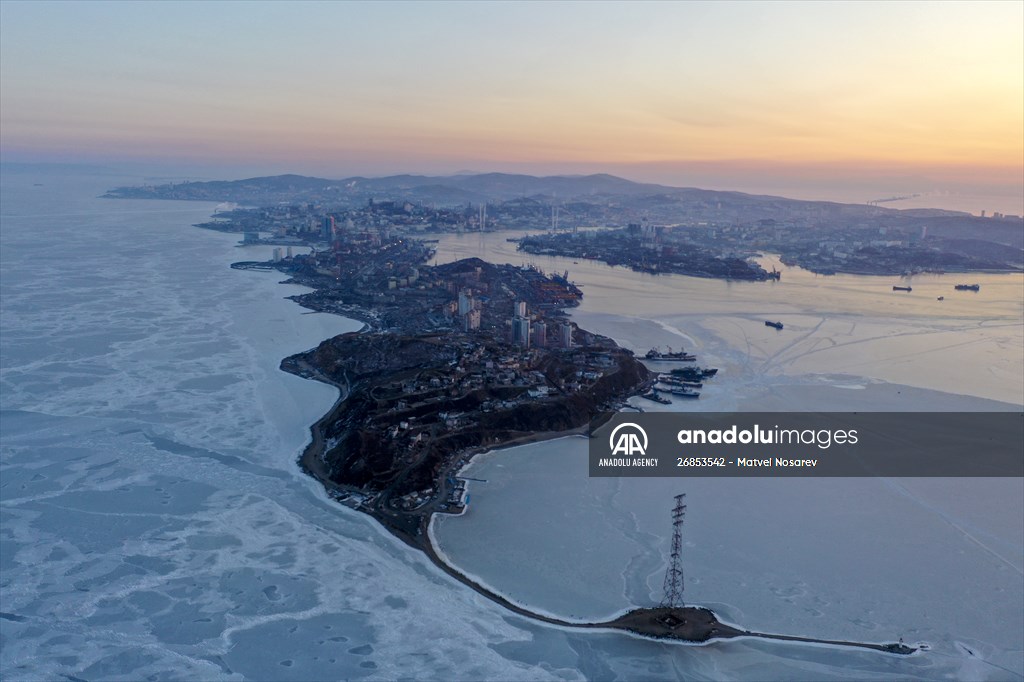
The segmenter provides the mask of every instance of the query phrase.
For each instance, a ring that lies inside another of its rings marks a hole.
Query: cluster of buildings
[[[479,329],[481,324],[481,314],[482,302],[475,298],[470,290],[463,289],[459,292],[457,304],[457,312],[463,331],[470,331]]]
[[[765,272],[754,259],[766,251],[780,254],[784,263],[800,266],[821,274],[848,272],[864,274],[900,274],[931,271],[1006,270],[1020,269],[1020,236],[1009,233],[1010,220],[985,220],[969,216],[934,216],[928,219],[887,212],[873,216],[841,214],[819,223],[802,218],[775,219],[767,218],[729,224],[705,223],[664,227],[645,221],[629,224],[626,228],[582,232],[578,234],[541,234],[521,238],[520,249],[530,253],[596,259],[615,265],[625,265],[644,272],[669,272],[696,276],[761,280],[776,278],[776,273]]]
[[[490,433],[509,427],[525,429],[513,419],[507,427],[504,420],[521,409],[532,410],[550,400],[560,400],[564,395],[590,391],[592,386],[608,373],[618,370],[617,361],[601,347],[574,348],[566,352],[549,355],[538,350],[512,346],[471,336],[457,336],[423,357],[408,357],[408,364],[418,367],[389,373],[384,369],[371,371],[373,387],[369,392],[371,408],[360,420],[360,430],[395,457],[393,466],[399,468],[414,465],[442,439],[475,432],[486,443]],[[406,511],[414,510],[436,498],[435,488],[422,488],[394,500],[395,506]],[[445,504],[458,507],[461,494],[458,484],[447,488],[455,495]],[[413,356],[419,351],[410,348]]]
[[[552,325],[556,335],[553,340],[549,335],[549,330],[546,318],[538,315],[531,316],[527,314],[527,305],[525,301],[516,301],[514,309],[514,313],[509,323],[511,331],[511,341],[514,345],[524,348],[530,347],[571,349],[573,345],[573,326],[568,321],[562,321]]]
[[[527,300],[514,300],[512,317],[506,320],[508,338],[512,344],[522,348],[556,348],[569,349],[573,347],[573,326],[565,320],[553,321],[544,316],[541,306],[545,306],[548,297],[542,296],[531,300],[540,301],[537,312],[529,314]],[[484,298],[477,289],[465,287],[459,289],[457,299],[448,303],[445,309],[448,314],[454,317],[454,326],[465,332],[479,331],[482,326],[484,303]]]
[[[996,211],[991,214],[990,218],[996,220],[1021,221],[1022,217],[1018,215],[1010,214],[1006,214]],[[979,213],[981,218],[986,218],[987,210],[983,210]]]
[[[611,224],[618,218],[617,211],[605,206],[586,204],[555,207],[540,201],[526,198],[474,205],[469,203],[456,207],[434,207],[403,200],[371,200],[361,207],[332,208],[318,203],[291,204],[219,211],[211,222],[203,223],[203,227],[246,234],[245,243],[318,244],[331,244],[338,239],[345,240],[364,233],[379,233],[385,238],[395,235],[407,235],[452,232],[473,232],[512,229],[564,228],[572,230],[580,225]]]
[[[633,224],[624,229],[594,231],[577,234],[560,234],[532,235],[519,240],[519,250],[542,255],[557,255],[600,260],[612,265],[623,265],[642,272],[684,274],[694,276],[749,280],[764,280],[770,277],[759,265],[742,256],[684,243],[676,239],[673,230],[647,225]]]

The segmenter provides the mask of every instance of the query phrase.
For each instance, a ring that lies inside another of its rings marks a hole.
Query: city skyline
[[[127,162],[239,173],[300,172],[330,176],[501,171],[546,174],[609,172],[636,180],[811,196],[843,194],[870,200],[873,192],[958,191],[1018,198],[1024,185],[1024,3],[552,3],[207,3],[28,3],[6,0],[0,4],[2,90],[0,146],[5,161]]]

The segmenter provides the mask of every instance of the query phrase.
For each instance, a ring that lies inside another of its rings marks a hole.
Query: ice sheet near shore
[[[1024,482],[1020,479],[742,479],[588,479],[586,438],[571,437],[498,451],[476,459],[463,473],[488,482],[471,482],[472,506],[464,517],[435,517],[434,534],[452,564],[518,603],[571,619],[601,619],[630,608],[658,603],[668,547],[672,495],[686,491],[689,508],[683,542],[687,601],[713,608],[726,620],[764,631],[861,641],[922,640],[933,644],[931,673],[962,677],[974,662],[980,666],[971,674],[1003,680],[1005,671],[977,662],[976,657],[1020,673],[1023,600]],[[907,398],[967,409],[991,409],[1008,405],[885,384],[867,384],[859,391],[847,387],[794,385],[776,388],[772,403],[756,400],[757,409],[810,409],[824,401],[838,409],[899,410]],[[915,675],[896,666],[893,673]]]
[[[301,289],[279,285],[280,274],[230,271],[229,262],[269,256],[269,250],[235,249],[236,237],[189,227],[210,216],[211,204],[96,200],[109,186],[142,182],[137,178],[4,175],[0,261],[3,273],[0,387],[0,677],[5,680],[74,679],[393,679],[430,673],[444,679],[580,679],[578,657],[568,637],[513,617],[457,584],[363,516],[327,500],[319,484],[299,472],[294,461],[313,423],[336,399],[334,389],[278,371],[280,359],[360,324],[334,316],[311,314],[282,297]]]
[[[230,261],[266,257],[270,250],[234,249],[236,238],[187,227],[208,217],[212,206],[190,203],[98,200],[93,197],[112,186],[139,183],[141,178],[1,175],[0,268],[2,272],[0,359],[0,677],[6,679],[388,679],[434,677],[438,679],[854,679],[1015,678],[984,659],[1020,670],[1000,641],[951,624],[940,639],[951,643],[940,655],[899,658],[870,653],[764,642],[735,642],[695,648],[632,639],[619,633],[577,632],[542,626],[508,612],[460,585],[382,531],[373,521],[327,500],[318,484],[299,473],[294,463],[312,424],[334,401],[333,389],[277,371],[280,358],[358,325],[330,316],[310,315],[282,298],[296,289],[277,285],[280,275],[228,270]],[[609,527],[595,530],[636,569],[603,561],[585,569],[598,605],[581,598],[567,608],[574,613],[617,607],[656,589],[662,552],[663,511],[659,493],[642,504],[621,492],[599,491],[635,508],[601,512]],[[948,519],[945,539],[955,550],[928,569],[927,586],[958,570],[975,570],[985,546],[1013,562],[1020,546],[1000,544],[992,520],[1005,510],[989,510],[968,494],[953,505],[945,491],[916,488],[908,496],[888,489],[930,533],[938,522],[926,505],[939,506]],[[731,584],[693,582],[687,589],[721,602],[724,615],[758,621],[757,583],[742,587],[743,577],[786,589],[791,580],[748,545],[730,543],[731,527],[711,540],[748,554]],[[924,602],[901,596],[897,625],[927,626],[970,598],[985,606],[985,590],[1005,584],[982,564],[971,591],[930,595]],[[807,560],[824,564],[801,574],[806,593],[763,599],[805,602],[818,598],[837,602],[819,619],[849,627],[842,570],[822,584],[819,571],[835,567],[816,545]],[[570,470],[561,479],[524,460],[518,476],[542,473],[536,494],[567,493],[556,504],[604,504],[599,497],[573,497],[587,478]],[[503,505],[475,485],[472,515],[490,505],[514,526],[528,497]],[[701,520],[696,510],[726,503],[713,490],[693,492],[692,528],[720,529],[728,519]],[[550,560],[571,570],[583,563],[566,559],[538,524],[541,546],[553,549]],[[913,631],[891,632],[885,611],[866,614],[881,639]],[[698,551],[687,545],[690,579],[708,581],[689,560]],[[742,521],[764,517],[754,496]],[[788,537],[780,521],[761,541]],[[572,527],[560,533],[567,548],[578,540]],[[492,536],[481,541],[494,550],[510,544]],[[861,538],[859,546],[875,558],[885,555]],[[974,620],[980,621],[1004,619],[998,609]],[[932,538],[909,538],[927,551]],[[688,534],[687,543],[710,542]]]
[[[1015,679],[1024,673],[1021,646],[1024,634],[1024,482],[1020,479],[588,479],[585,439],[568,438],[498,451],[476,459],[463,473],[488,482],[469,484],[473,502],[464,517],[436,517],[433,534],[452,564],[515,601],[565,618],[594,619],[659,601],[667,551],[672,495],[686,491],[689,505],[684,549],[687,600],[714,608],[726,619],[752,629],[868,641],[926,640],[934,646],[926,676]],[[1024,401],[1023,280],[1017,275],[990,276],[982,286],[989,298],[935,300],[955,282],[951,276],[915,279],[916,300],[892,298],[890,283],[859,277],[817,278],[805,272],[784,271],[782,283],[747,284],[652,276],[555,258],[535,258],[547,270],[570,269],[584,288],[584,304],[571,315],[580,326],[599,332],[640,353],[654,346],[684,348],[722,371],[705,385],[701,399],[664,406],[637,398],[629,403],[648,411],[962,411],[1019,410]],[[442,253],[520,262],[512,243],[491,239],[441,238]],[[855,678],[886,673],[915,678],[917,662],[874,660],[858,669]],[[718,671],[727,676],[758,677],[730,666]],[[784,333],[764,326],[764,319],[785,320]]]

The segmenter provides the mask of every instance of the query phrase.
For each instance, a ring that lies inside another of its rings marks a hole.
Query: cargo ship
[[[644,355],[646,359],[654,361],[692,362],[696,361],[696,356],[683,351],[673,352],[670,347],[666,353],[662,353],[657,348],[653,348]]]
[[[711,368],[703,369],[699,367],[687,367],[683,368],[672,369],[670,376],[682,380],[695,381],[713,377],[718,373],[718,368]]]
[[[703,388],[703,383],[701,382],[669,374],[660,374],[658,377],[658,381],[671,386],[680,386],[690,388]]]
[[[978,292],[980,289],[980,285],[976,284],[957,284],[954,288],[959,291],[971,291]]]
[[[903,291],[910,292],[912,291],[912,287],[908,286],[895,286],[895,284],[892,288],[893,291]]]

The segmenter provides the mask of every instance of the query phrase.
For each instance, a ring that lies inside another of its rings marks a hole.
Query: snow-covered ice
[[[280,275],[229,270],[229,262],[268,255],[235,248],[236,237],[191,228],[211,213],[213,205],[102,200],[94,197],[111,186],[140,181],[136,178],[5,175],[2,208],[2,455],[0,477],[0,675],[5,679],[190,679],[341,679],[417,677],[427,670],[444,679],[579,679],[577,660],[564,634],[547,632],[494,606],[453,581],[369,520],[332,502],[294,463],[312,424],[337,396],[332,388],[279,372],[282,357],[361,325],[338,317],[308,313],[283,297],[301,289],[279,285]],[[562,662],[499,650],[540,637]]]

